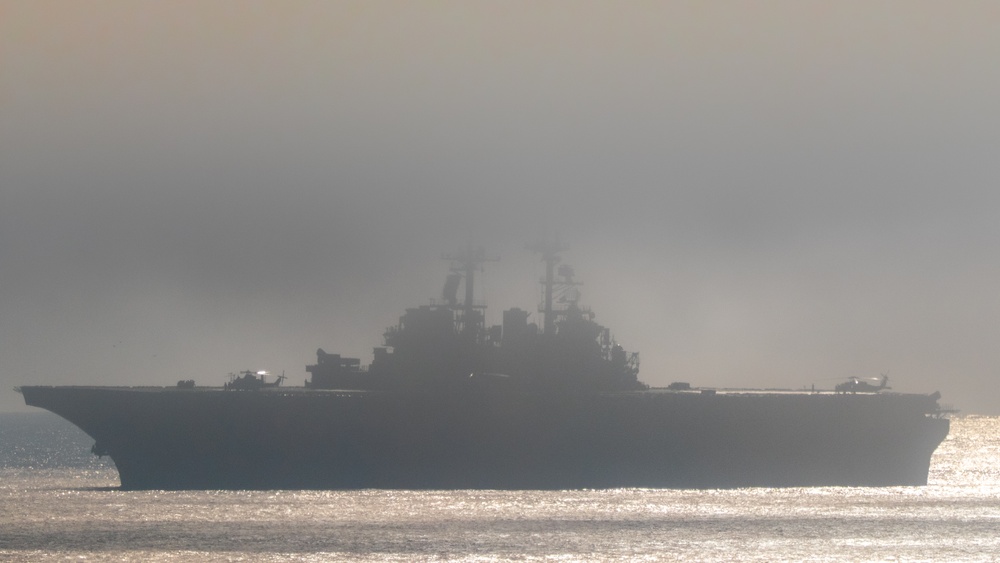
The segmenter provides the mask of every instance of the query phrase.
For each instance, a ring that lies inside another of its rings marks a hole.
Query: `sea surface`
[[[66,421],[47,413],[0,414],[0,561],[414,561],[1000,561],[1000,417],[959,417],[952,420],[952,431],[932,459],[930,481],[927,487],[747,489],[705,491],[632,489],[549,491],[271,491],[119,492],[117,472],[108,458],[99,459],[88,452],[93,441]]]

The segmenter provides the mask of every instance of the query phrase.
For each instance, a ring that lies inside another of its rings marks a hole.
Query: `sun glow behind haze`
[[[502,255],[482,274],[492,314],[511,306],[535,309],[538,263],[523,244],[556,232],[569,243],[584,299],[627,349],[642,353],[643,380],[662,385],[678,379],[708,386],[807,386],[827,378],[892,373],[897,390],[941,393],[966,411],[997,412],[997,291],[997,114],[1000,7],[991,2],[755,2],[552,2],[172,2],[0,2],[0,259],[4,265],[0,286],[2,378],[11,385],[43,383],[171,384],[181,376],[219,385],[233,369],[264,366],[300,385],[317,347],[367,359],[385,326],[438,292],[447,266],[438,257],[472,241]],[[18,408],[19,397],[5,397],[0,410]]]

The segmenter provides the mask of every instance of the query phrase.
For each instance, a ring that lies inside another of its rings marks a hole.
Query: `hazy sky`
[[[502,256],[482,274],[491,323],[510,305],[535,310],[541,264],[523,245],[556,232],[568,245],[585,301],[625,347],[642,355],[641,379],[658,386],[680,379],[698,386],[829,387],[846,377],[888,374],[895,391],[934,392],[964,412],[1000,414],[1000,3],[992,1],[585,2],[581,1],[413,2],[59,2],[0,0],[0,411],[25,409],[13,386],[31,384],[173,385],[179,378],[219,386],[233,370],[267,368],[301,386],[318,347],[370,360],[372,347],[405,310],[439,295],[448,266],[439,256],[473,243]]]

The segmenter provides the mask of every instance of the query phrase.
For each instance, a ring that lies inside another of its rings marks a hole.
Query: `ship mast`
[[[545,277],[541,282],[544,289],[544,302],[542,311],[544,315],[544,322],[543,333],[550,335],[555,334],[555,314],[553,308],[553,291],[556,284],[555,277],[555,266],[560,260],[559,253],[569,248],[561,243],[557,239],[545,240],[528,245],[528,249],[532,250],[540,254],[546,265],[546,272]]]
[[[465,335],[475,335],[483,326],[484,319],[482,315],[477,315],[475,309],[485,307],[481,305],[476,305],[474,301],[474,284],[475,272],[486,261],[498,261],[499,257],[487,256],[484,248],[480,246],[475,248],[469,245],[463,252],[451,254],[445,254],[442,258],[452,261],[451,271],[463,275],[465,283],[465,297],[462,307],[461,323],[462,327],[461,332]]]

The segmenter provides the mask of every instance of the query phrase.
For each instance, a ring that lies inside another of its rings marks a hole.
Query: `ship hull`
[[[948,420],[929,416],[938,409],[934,396],[894,394],[726,393],[711,394],[656,392],[551,396],[478,389],[450,393],[300,390],[230,391],[203,389],[85,387],[35,387],[22,387],[25,403],[58,413],[95,439],[94,451],[114,459],[123,489],[341,489],[364,488],[437,489],[548,489],[628,487],[693,488],[926,485],[931,454],[948,433]]]

